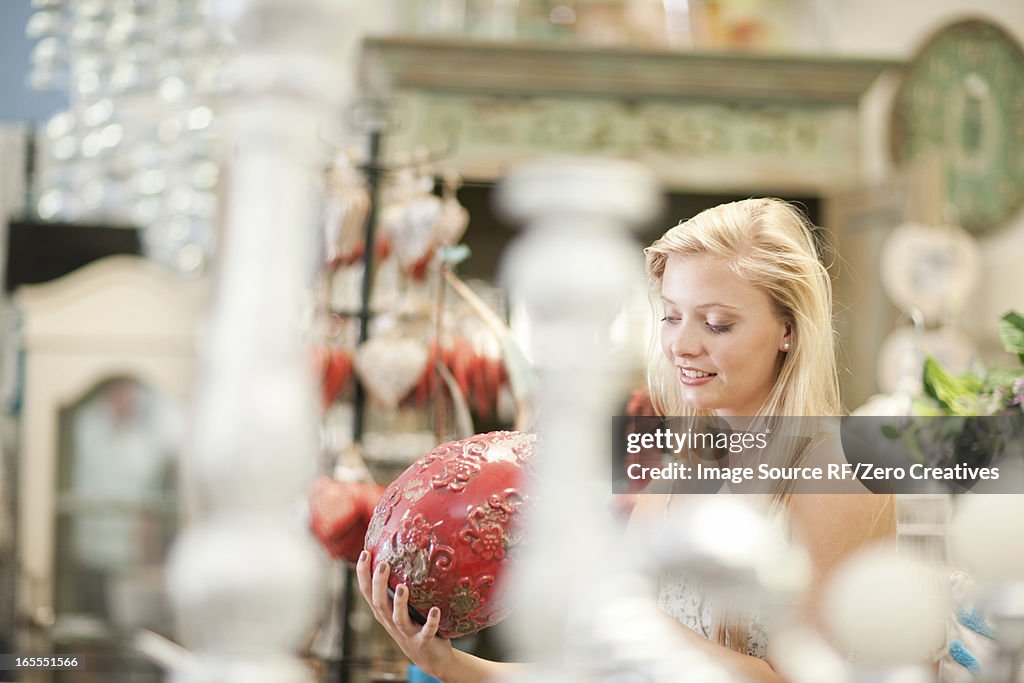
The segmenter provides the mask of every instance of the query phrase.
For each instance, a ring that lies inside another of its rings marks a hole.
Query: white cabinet
[[[17,552],[18,566],[19,653],[45,652],[71,624],[86,632],[90,623],[145,621],[145,615],[131,613],[131,604],[142,604],[137,591],[160,591],[159,567],[167,538],[186,508],[187,493],[175,483],[185,481],[181,451],[194,363],[195,332],[205,289],[203,281],[189,282],[138,257],[116,256],[97,261],[53,282],[20,288],[14,300],[22,315],[25,358],[24,392],[18,453]],[[90,582],[100,587],[88,597]]]

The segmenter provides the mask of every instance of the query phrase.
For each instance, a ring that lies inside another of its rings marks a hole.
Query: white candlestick
[[[656,213],[660,198],[653,176],[639,165],[591,158],[539,161],[512,173],[501,186],[501,203],[506,212],[528,224],[526,235],[515,245],[504,264],[513,294],[521,297],[530,318],[533,358],[540,378],[536,501],[524,556],[510,582],[516,608],[508,626],[518,658],[536,664],[520,680],[560,682],[639,678],[657,682],[685,679],[705,683],[727,683],[730,675],[685,641],[681,629],[654,604],[650,582],[622,542],[611,517],[611,418],[627,393],[635,368],[622,366],[622,357],[611,363],[610,325],[643,277],[640,246],[628,239],[626,228],[647,221]]]
[[[313,676],[294,654],[313,626],[323,583],[314,547],[302,526],[289,523],[290,511],[302,497],[315,462],[317,444],[315,390],[302,329],[315,263],[316,192],[323,153],[317,136],[320,125],[335,117],[348,89],[346,10],[335,0],[214,0],[212,12],[234,35],[236,48],[227,70],[228,89],[219,109],[230,144],[217,285],[212,312],[202,344],[191,460],[197,519],[178,537],[169,566],[169,585],[181,643],[196,655],[189,667],[175,673],[175,680],[308,681]]]

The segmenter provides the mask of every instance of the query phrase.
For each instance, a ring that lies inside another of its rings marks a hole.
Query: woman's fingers
[[[372,605],[371,580],[370,569],[369,552],[364,549],[360,555],[356,564],[356,573],[359,589],[367,603]]]
[[[371,606],[382,616],[388,615],[391,611],[389,604],[388,587],[388,581],[390,573],[390,565],[386,562],[379,562],[373,574],[371,582]]]
[[[401,630],[405,634],[413,634],[420,629],[412,621],[409,615],[408,606],[409,593],[408,588],[405,584],[400,584],[396,587],[393,604],[392,618],[394,622]]]
[[[435,606],[428,611],[425,623],[420,630],[420,635],[425,638],[433,638],[436,636],[439,626],[441,614],[439,608]]]
[[[440,623],[440,611],[438,607],[432,607],[428,612],[425,624],[421,627],[413,622],[409,614],[409,590],[406,584],[400,584],[396,587],[393,601],[389,601],[388,590],[388,581],[390,574],[390,565],[384,561],[377,565],[376,570],[371,573],[369,553],[365,551],[360,556],[356,565],[356,574],[360,591],[369,604],[377,619],[390,631],[395,627],[405,637],[420,636],[423,640],[428,641],[436,636]]]
[[[408,607],[409,595],[408,587],[404,584],[400,584],[395,591],[392,619],[397,626],[408,636],[418,636],[427,641],[434,638],[439,628],[440,618],[440,611],[438,607],[432,607],[429,611],[423,626],[414,623],[410,616]]]
[[[387,584],[390,568],[386,562],[377,563],[376,571],[371,571],[371,563],[368,551],[363,551],[358,560],[356,566],[357,579],[360,591],[364,598],[370,606],[376,618],[387,627],[391,610],[388,604]]]
[[[385,629],[405,655],[424,670],[442,671],[451,666],[452,648],[449,640],[436,637],[440,624],[441,611],[436,605],[428,611],[425,624],[421,627],[413,621],[409,613],[410,590],[404,582],[396,586],[393,601],[389,600],[388,589],[390,566],[385,562],[380,562],[374,571],[370,572],[372,563],[369,552],[363,552],[356,562],[356,573],[360,591],[368,603],[375,618]]]

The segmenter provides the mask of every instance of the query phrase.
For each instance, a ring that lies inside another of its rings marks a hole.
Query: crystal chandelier
[[[229,41],[207,23],[208,3],[203,0],[32,0],[35,11],[27,26],[27,34],[38,41],[32,53],[31,84],[38,89],[67,89],[70,108],[51,117],[38,137],[35,213],[42,219],[141,227],[142,244],[150,257],[188,275],[202,272],[212,252],[217,208],[216,188],[220,172],[216,151],[217,126],[211,101],[217,90]]]

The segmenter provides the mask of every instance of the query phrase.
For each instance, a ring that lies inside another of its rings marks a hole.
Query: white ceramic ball
[[[241,659],[266,658],[294,651],[311,630],[323,605],[323,568],[314,545],[306,533],[298,533],[276,518],[230,518],[222,517],[188,528],[178,536],[168,562],[166,581],[180,642],[190,650],[216,653]]]
[[[1018,531],[1020,520],[1024,519],[1024,495],[998,494],[983,495],[968,495],[958,497],[956,510],[949,529],[950,552],[955,565],[968,571],[976,580],[991,582],[1024,579],[1024,545],[1019,542]]]
[[[838,645],[853,654],[859,666],[880,667],[918,664],[931,661],[933,654],[944,644],[945,624],[950,608],[944,584],[934,571],[922,563],[899,555],[891,547],[864,549],[839,566],[826,586],[822,605],[825,624]]]

